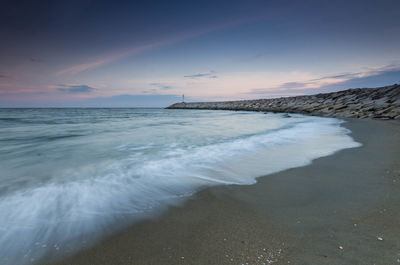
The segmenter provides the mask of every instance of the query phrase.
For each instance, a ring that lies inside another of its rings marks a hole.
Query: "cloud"
[[[77,64],[60,70],[56,73],[57,75],[72,74],[76,74],[99,67],[110,63],[127,57],[145,52],[158,48],[171,45],[177,43],[209,33],[215,31],[235,26],[252,22],[259,20],[266,19],[265,14],[260,16],[253,16],[249,18],[240,19],[206,27],[193,31],[189,32],[185,32],[175,36],[159,41],[129,48],[110,52],[106,54],[97,56],[97,57],[82,63]],[[217,78],[216,77],[209,77],[211,78]]]
[[[276,87],[266,88],[256,88],[246,93],[251,95],[270,96],[287,96],[308,94],[330,92],[353,88],[374,87],[390,85],[394,83],[400,83],[400,66],[395,64],[386,66],[373,68],[369,68],[364,71],[351,73],[344,73],[324,76],[319,78],[312,79],[302,82],[286,82]]]
[[[321,81],[331,79],[337,79],[341,81],[339,82],[342,82],[354,79],[354,80],[372,76],[379,76],[386,73],[395,72],[400,70],[400,65],[398,64],[391,64],[384,66],[380,67],[368,68],[367,67],[365,71],[357,72],[350,72],[333,75],[325,76],[320,78],[309,80],[309,82],[304,84],[309,84],[317,81]]]
[[[56,73],[57,75],[70,74],[76,74],[88,70],[99,67],[117,60],[137,54],[156,48],[164,46],[173,43],[177,40],[172,39],[144,45],[135,47],[128,49],[118,51],[114,53],[109,53],[111,54],[101,56],[88,62],[83,63],[71,66],[65,69],[61,70]]]
[[[382,71],[376,72],[372,75],[367,75],[353,78],[337,83],[325,85],[320,87],[319,90],[324,91],[336,91],[349,88],[358,88],[373,87],[377,87],[389,85],[396,83],[400,83],[400,69],[396,70]]]
[[[73,93],[89,93],[96,89],[87,85],[67,85],[61,84],[59,85],[58,85],[57,89],[62,92]]]
[[[260,52],[251,56],[238,60],[241,62],[247,63],[248,62],[252,62],[258,60],[263,57],[267,55],[267,52],[263,51],[265,52]]]
[[[35,63],[40,63],[44,61],[41,59],[39,59],[31,57],[30,59],[29,57],[29,61]]]
[[[348,73],[340,74],[325,76],[319,78],[311,79],[307,81],[301,82],[287,82],[282,84],[277,88],[288,89],[304,89],[310,86],[314,86],[318,87],[319,85],[318,84],[325,81],[330,80],[336,80],[338,81],[333,81],[334,83],[337,82],[341,82],[341,81],[359,77],[359,76],[363,74],[360,72],[356,72],[358,73]]]
[[[142,90],[141,93],[146,94],[154,94],[158,92],[158,89],[150,88],[152,89]]]
[[[287,82],[282,84],[277,88],[290,89],[309,89],[335,87],[335,86],[342,87],[345,85],[350,85],[354,86],[357,82],[362,86],[361,84],[369,85],[364,82],[368,79],[371,83],[370,86],[374,86],[376,82],[372,82],[372,80],[381,80],[389,75],[391,75],[390,79],[386,79],[389,83],[398,82],[392,78],[396,76],[396,72],[400,70],[400,65],[396,64],[392,64],[386,66],[366,69],[365,71],[357,72],[350,72],[331,75],[324,76],[319,78],[311,79],[307,81],[301,82]],[[393,79],[394,81],[388,81]],[[379,81],[378,84],[382,84]]]
[[[211,78],[209,79],[219,78],[215,75],[215,71],[209,71],[211,72],[203,73],[199,73],[190,75],[186,75],[183,77],[192,79],[203,78]]]
[[[169,85],[168,85],[161,83],[151,83],[148,85],[156,87],[161,90],[168,90],[173,88]]]
[[[5,74],[1,74],[0,72],[0,78],[9,78],[9,76]]]
[[[279,88],[296,88],[303,87],[308,83],[298,82],[286,82],[279,86]]]
[[[319,78],[310,80],[311,82],[314,81],[318,81],[326,79],[346,79],[353,78],[357,77],[363,73],[361,72],[358,72],[354,73],[346,73],[338,74],[334,75],[326,76]]]

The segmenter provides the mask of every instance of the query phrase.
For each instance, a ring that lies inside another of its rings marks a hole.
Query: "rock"
[[[168,109],[201,109],[224,110],[238,110],[271,112],[276,113],[280,112],[289,113],[298,113],[321,116],[345,118],[356,118],[393,119],[400,120],[400,85],[396,84],[395,85],[371,89],[373,88],[351,89],[330,93],[307,96],[300,96],[280,98],[252,100],[217,102],[212,102],[176,103],[168,107]]]

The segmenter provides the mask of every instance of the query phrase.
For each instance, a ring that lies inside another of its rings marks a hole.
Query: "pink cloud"
[[[170,40],[168,41],[163,41],[155,43],[145,45],[121,51],[116,52],[108,55],[103,56],[88,62],[75,65],[72,66],[57,72],[56,75],[71,74],[75,74],[104,65],[109,63],[126,57],[144,52],[155,48],[165,46],[174,42]]]
[[[214,31],[237,25],[248,23],[259,20],[265,18],[265,16],[254,16],[250,18],[227,22],[201,29],[190,33],[186,33],[175,37],[157,42],[135,47],[128,49],[112,52],[108,54],[100,56],[89,61],[71,66],[67,68],[61,70],[56,73],[58,75],[71,74],[75,74],[92,69],[102,66],[117,60],[148,51],[161,47],[171,45],[175,43],[181,42],[188,39],[197,37],[204,34]]]

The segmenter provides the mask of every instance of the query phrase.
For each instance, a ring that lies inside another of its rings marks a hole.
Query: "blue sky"
[[[382,86],[400,82],[400,22],[398,18],[399,1],[221,1],[5,1],[0,12],[0,107],[163,107],[179,100],[184,93],[188,101],[244,99],[267,97],[276,97],[334,91],[349,88]]]

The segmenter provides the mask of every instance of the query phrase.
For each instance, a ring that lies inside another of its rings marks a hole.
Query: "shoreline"
[[[206,188],[190,198],[181,207],[172,207],[156,218],[138,223],[100,242],[96,245],[80,251],[72,256],[51,264],[265,264],[363,264],[395,264],[400,257],[399,242],[396,236],[400,234],[397,222],[400,216],[400,123],[395,121],[363,120],[350,119],[343,126],[353,131],[350,135],[357,141],[363,143],[362,147],[342,150],[330,156],[316,159],[311,165],[287,170],[259,178],[256,184],[248,186],[231,185]]]

